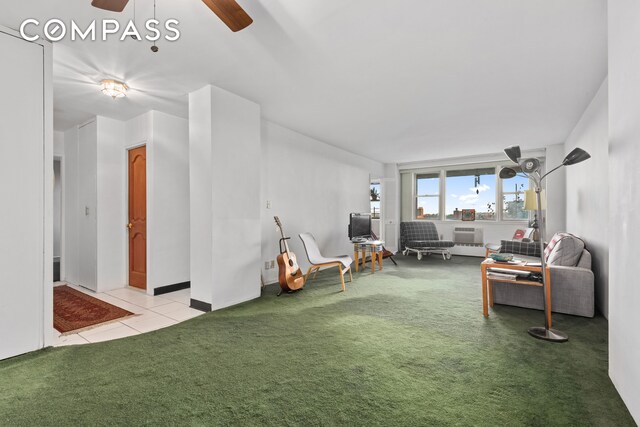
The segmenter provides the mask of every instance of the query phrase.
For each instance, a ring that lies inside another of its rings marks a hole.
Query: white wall
[[[79,142],[79,131],[76,126],[64,132],[64,150],[65,156],[63,166],[63,173],[65,177],[64,188],[64,224],[63,228],[64,236],[63,260],[64,266],[64,271],[61,271],[61,279],[70,283],[76,284],[80,282],[79,267],[78,259],[79,255],[79,228],[78,224],[80,220],[78,168],[79,156],[78,146]]]
[[[64,159],[64,132],[55,131],[54,134],[53,146],[54,166],[54,186],[53,205],[54,215],[53,219],[54,243],[53,256],[62,258],[63,246],[63,230],[62,226],[64,206],[63,193],[63,186],[64,176],[62,166]],[[61,269],[65,268],[61,263]],[[65,274],[61,271],[61,275]]]
[[[613,381],[635,420],[640,424],[640,335],[637,330],[640,323],[640,287],[638,283],[638,256],[637,243],[640,239],[640,228],[638,224],[638,213],[640,209],[640,169],[637,162],[640,157],[640,70],[640,25],[640,3],[635,0],[618,0],[608,2],[609,38],[609,188],[610,195],[609,212],[610,259],[609,274],[609,372]]]
[[[145,145],[147,150],[147,294],[153,294],[156,288],[190,281],[189,214],[189,133],[187,120],[156,111],[150,111],[126,122],[125,127],[125,149],[129,149]],[[127,183],[126,155],[124,162],[125,187],[122,193],[125,206],[124,220],[127,221],[128,192]],[[128,272],[128,245],[125,231],[124,266]]]
[[[155,288],[189,281],[189,207],[188,166],[188,125],[186,120],[157,112],[149,112],[125,122],[99,116],[89,124],[65,132],[65,237],[65,280],[102,292],[126,286],[128,282],[128,238],[126,226],[128,219],[128,188],[127,149],[147,144],[147,253],[148,293],[153,295]],[[89,206],[89,216],[85,215],[85,206]]]
[[[208,86],[197,92],[189,95],[189,111],[190,201],[190,258],[191,298],[208,304],[212,304],[213,268],[213,225],[211,213],[213,203],[212,180],[212,157],[211,124],[212,120],[211,109],[211,90]]]
[[[565,143],[565,155],[578,146],[590,153],[592,157],[588,161],[566,168],[567,195],[566,199],[567,231],[584,239],[593,259],[593,270],[595,275],[596,307],[608,318],[609,270],[609,175],[608,110],[608,83],[606,79]]]
[[[125,136],[125,125],[120,121],[98,116],[96,120],[97,142],[97,289],[99,293],[123,287],[127,271],[122,263],[121,249],[123,246],[125,237],[122,231],[126,223],[121,220],[126,209],[121,192],[126,178],[122,175],[123,143]]]
[[[187,120],[155,111],[152,114],[152,137],[147,147],[147,156],[151,151],[151,159],[147,158],[149,195],[148,206],[147,242],[148,270],[147,285],[149,294],[156,288],[190,281],[190,268],[189,179],[189,132]]]
[[[192,298],[209,305],[214,310],[257,298],[260,294],[260,106],[227,91],[211,86],[207,86],[189,95],[191,232],[191,272]]]
[[[65,200],[64,218],[65,250],[63,258],[65,266],[63,280],[99,292],[115,289],[123,286],[124,271],[121,260],[122,232],[124,225],[121,221],[123,208],[121,197],[122,181],[122,143],[124,136],[124,126],[122,122],[104,117],[98,117],[83,125],[65,132],[64,139],[65,160],[63,166],[65,178],[64,184]]]
[[[279,253],[278,246],[279,235],[273,217],[278,215],[282,222],[287,236],[291,238],[290,249],[296,254],[302,268],[306,270],[309,264],[298,233],[311,232],[316,238],[321,249],[325,255],[353,255],[353,247],[348,238],[349,212],[369,212],[370,206],[369,182],[371,177],[380,177],[384,175],[382,164],[342,150],[265,120],[262,120],[262,180],[261,184],[262,258],[263,277],[266,283],[277,282],[277,269],[264,270],[264,263],[275,260]],[[271,203],[271,208],[267,209],[267,202]],[[252,185],[258,185],[256,180]]]
[[[54,134],[53,155],[56,157],[60,157],[64,156],[64,138],[65,140],[64,132],[59,131],[55,131]]]
[[[67,227],[78,227],[77,234],[78,250],[76,259],[67,259],[68,264],[77,264],[78,276],[78,281],[72,283],[83,286],[97,292],[97,218],[98,214],[97,199],[97,125],[95,119],[79,127],[78,132],[78,151],[77,164],[69,164],[68,168],[77,168],[78,188],[78,202],[74,209],[77,211],[77,224],[71,224],[65,220]]]
[[[54,177],[53,200],[53,258],[61,257],[62,243],[62,185],[61,164],[61,160],[54,160]]]
[[[0,100],[0,158],[6,159],[0,171],[0,193],[3,199],[3,206],[0,210],[0,270],[3,284],[0,288],[0,360],[50,345],[52,338],[53,184],[53,128],[51,46],[47,43],[40,44],[23,41],[13,31],[0,27],[0,49],[4,60],[0,72],[0,79],[8,83],[3,90],[3,96]]]
[[[395,252],[399,249],[399,237],[400,209],[400,174],[397,164],[384,164],[384,178],[381,179],[382,187],[382,216],[381,220],[383,229],[383,236],[388,250]]]
[[[546,240],[549,241],[556,233],[566,231],[566,168],[560,168],[548,176],[542,186],[546,189],[547,205],[547,209],[545,213],[546,223]],[[545,171],[549,171],[561,164],[565,156],[565,149],[564,144],[556,144],[546,147],[545,166]]]

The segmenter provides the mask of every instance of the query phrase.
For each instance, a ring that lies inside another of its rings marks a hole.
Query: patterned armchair
[[[456,245],[453,241],[449,241],[441,240],[434,222],[422,221],[416,221],[414,222],[402,222],[400,227],[401,237],[401,249],[404,255],[408,255],[411,252],[416,253],[419,261],[423,255],[428,255],[432,253],[437,253],[442,255],[444,259],[451,259],[451,253],[448,249]]]

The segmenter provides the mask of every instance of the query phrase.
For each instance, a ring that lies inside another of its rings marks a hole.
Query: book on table
[[[506,268],[491,268],[487,270],[487,278],[497,280],[510,280],[527,279],[531,274],[529,271],[513,270]]]
[[[517,280],[518,276],[509,274],[499,273],[490,272],[487,274],[487,278],[491,280]]]

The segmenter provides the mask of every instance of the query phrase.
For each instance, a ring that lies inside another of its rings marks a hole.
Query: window
[[[446,204],[445,219],[450,220],[462,220],[462,209],[475,209],[476,213],[476,220],[496,220],[496,170],[494,166],[488,168],[457,170],[446,171]]]
[[[436,220],[440,218],[439,199],[440,178],[438,173],[432,173],[430,174],[420,174],[416,175],[416,189],[417,197],[415,219],[427,219]]]
[[[373,219],[379,219],[381,211],[381,187],[380,183],[371,183],[370,190],[370,197],[371,215]]]
[[[525,175],[503,180],[497,174],[503,167],[513,165],[507,161],[501,161],[454,165],[443,167],[432,167],[421,169],[406,169],[401,171],[401,211],[402,221],[422,220],[443,221],[462,221],[462,212],[466,209],[473,209],[476,213],[474,218],[478,221],[510,221],[527,222],[530,218],[530,212],[525,210],[525,192],[531,188],[530,181]],[[544,156],[540,160],[544,164]]]
[[[524,176],[517,176],[513,178],[502,180],[503,190],[503,207],[502,220],[529,220],[529,215],[528,211],[524,210],[525,200],[525,191],[529,189],[529,179]]]

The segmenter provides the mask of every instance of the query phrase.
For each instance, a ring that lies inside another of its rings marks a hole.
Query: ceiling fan
[[[233,32],[242,30],[252,24],[253,20],[242,8],[235,0],[202,0]],[[92,6],[102,9],[114,12],[122,12],[130,0],[92,0]]]

